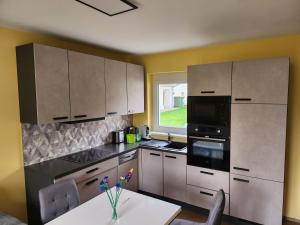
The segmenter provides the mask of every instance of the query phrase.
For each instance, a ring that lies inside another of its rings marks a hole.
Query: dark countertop
[[[139,148],[148,149],[159,151],[164,151],[172,153],[181,154],[187,154],[187,150],[185,149],[177,151],[170,149],[162,149],[161,147],[167,143],[166,141],[152,140],[152,142],[155,144],[150,147],[147,141],[143,141],[138,143],[132,144],[110,144],[102,145],[93,149],[99,150],[104,153],[97,157],[97,160],[86,163],[79,163],[68,161],[64,159],[66,156],[46,161],[40,163],[27,166],[24,168],[28,172],[33,172],[41,174],[46,176],[52,179],[56,179],[80,170],[93,165],[104,161],[121,155],[131,151]],[[90,150],[83,150],[86,151],[92,151]],[[77,153],[75,153],[69,155],[73,155]]]

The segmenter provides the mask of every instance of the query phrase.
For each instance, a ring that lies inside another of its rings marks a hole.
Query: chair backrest
[[[221,222],[224,209],[225,205],[225,195],[223,190],[219,190],[214,200],[212,208],[210,210],[209,216],[206,225],[221,225]]]
[[[65,213],[79,205],[79,195],[76,184],[74,180],[66,180],[68,181],[63,181],[49,186],[44,188],[39,191],[39,197],[40,209],[41,219],[43,223],[46,223]]]

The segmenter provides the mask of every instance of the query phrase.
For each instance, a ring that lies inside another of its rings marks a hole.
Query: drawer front
[[[79,183],[77,183],[77,187],[79,192],[80,198],[80,202],[83,203],[100,194],[100,190],[99,185],[101,181],[106,176],[110,177],[109,178],[109,186],[112,187],[116,184],[117,180],[117,168],[114,168],[109,170],[95,176]]]
[[[55,180],[55,183],[61,181],[70,179],[74,179],[76,182],[77,183],[83,181],[84,181],[110,169],[118,166],[118,157],[116,157],[111,159],[110,159],[100,163],[94,165],[83,169],[79,171],[63,177]]]
[[[188,184],[200,187],[217,191],[221,189],[223,189],[225,193],[229,193],[229,173],[227,172],[220,171],[204,168],[191,166],[187,166],[187,184]]]
[[[247,220],[261,224],[271,225],[282,225],[283,195],[283,183],[265,180],[243,176],[231,174],[230,179],[230,210],[231,216]]]
[[[203,208],[207,209],[211,209],[215,197],[217,193],[217,191],[214,191],[189,185],[187,185],[187,193],[186,195],[187,199],[187,203]],[[229,194],[225,194],[225,203],[224,214],[229,215]]]

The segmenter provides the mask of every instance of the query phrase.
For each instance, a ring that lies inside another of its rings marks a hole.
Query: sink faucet
[[[172,140],[171,134],[169,132],[168,134],[168,142],[171,142]]]

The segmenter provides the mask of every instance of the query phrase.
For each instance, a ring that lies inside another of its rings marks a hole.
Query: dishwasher
[[[127,153],[123,154],[119,156],[118,176],[118,177],[123,176],[123,177],[127,175],[128,171],[133,168],[133,174],[131,180],[128,182],[124,188],[136,192],[138,189],[138,159],[137,154],[138,156],[138,151],[136,150],[134,150]]]

